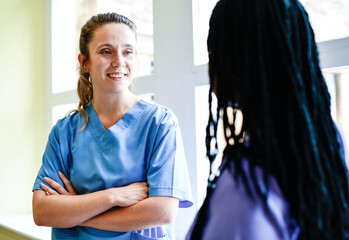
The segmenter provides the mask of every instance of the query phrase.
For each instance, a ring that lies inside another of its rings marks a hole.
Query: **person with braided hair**
[[[51,131],[43,157],[42,165],[39,171],[33,187],[33,214],[36,225],[52,226],[52,239],[115,239],[119,240],[134,239],[174,239],[173,222],[176,216],[178,207],[184,208],[192,206],[189,178],[178,121],[171,110],[157,104],[148,103],[140,99],[131,92],[137,64],[136,53],[136,26],[130,19],[116,13],[106,13],[94,16],[88,20],[81,30],[78,61],[80,69],[77,91],[80,99],[78,109],[57,122]]]
[[[277,239],[321,239],[336,240],[348,238],[348,209],[349,197],[348,174],[345,158],[345,145],[330,112],[330,96],[319,65],[318,53],[313,31],[306,12],[298,0],[219,0],[210,17],[208,41],[210,89],[209,93],[210,115],[206,133],[207,156],[212,166],[217,154],[217,124],[221,119],[226,143],[221,164],[217,172],[211,174],[208,183],[206,198],[186,238],[195,240],[206,239],[272,240]],[[217,116],[213,116],[212,109],[213,93],[217,99]],[[240,111],[242,118],[237,117]]]

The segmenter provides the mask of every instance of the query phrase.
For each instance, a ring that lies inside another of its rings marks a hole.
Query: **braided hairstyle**
[[[134,32],[136,37],[136,26],[131,20],[124,16],[113,12],[111,13],[105,13],[96,15],[91,17],[85,24],[81,29],[79,44],[79,48],[80,52],[85,58],[85,62],[89,60],[89,56],[88,45],[92,40],[95,30],[104,25],[110,23],[121,23],[126,25]],[[85,121],[84,125],[80,131],[81,131],[87,126],[88,120],[88,116],[86,112],[86,108],[88,104],[93,98],[93,90],[92,83],[90,79],[90,75],[88,72],[84,72],[83,68],[79,65],[79,77],[77,87],[77,92],[79,97],[79,101],[78,108],[72,112],[80,112],[84,117]]]
[[[345,230],[348,219],[348,175],[343,154],[338,141],[339,137],[330,113],[330,97],[319,65],[318,54],[313,32],[306,12],[298,0],[220,0],[212,12],[208,40],[210,89],[209,94],[210,114],[206,137],[207,155],[212,165],[217,153],[217,121],[222,117],[225,136],[227,144],[224,154],[227,161],[234,161],[235,175],[241,177],[248,193],[251,185],[247,183],[246,174],[241,166],[242,156],[251,161],[249,171],[252,178],[253,186],[266,205],[267,193],[263,193],[257,182],[254,167],[258,164],[264,171],[263,180],[268,189],[268,180],[270,175],[275,176],[284,195],[289,204],[291,217],[295,219],[300,229],[299,239],[345,239]],[[198,223],[193,230],[193,239],[200,239],[205,222],[199,218],[205,218],[209,201],[205,200],[204,204],[198,216]],[[243,113],[242,132],[236,133],[236,119],[235,114],[238,109]],[[217,115],[215,118],[211,112],[212,91],[217,95]]]

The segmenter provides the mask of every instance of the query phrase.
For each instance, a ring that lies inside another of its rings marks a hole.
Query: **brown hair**
[[[136,34],[136,26],[131,20],[124,16],[113,12],[114,13],[105,13],[96,15],[90,18],[81,29],[79,44],[79,48],[80,52],[85,58],[84,63],[89,59],[88,44],[92,41],[94,31],[98,28],[108,23],[121,23],[126,25]],[[77,92],[79,97],[79,101],[78,108],[71,112],[80,112],[83,116],[85,120],[84,126],[82,127],[80,131],[84,130],[87,125],[88,121],[88,116],[86,112],[86,108],[88,104],[93,98],[93,90],[92,83],[90,80],[90,75],[88,72],[84,72],[83,68],[79,64],[79,75],[77,87]]]

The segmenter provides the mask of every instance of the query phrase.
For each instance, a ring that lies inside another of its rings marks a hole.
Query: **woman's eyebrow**
[[[113,45],[108,43],[104,43],[99,45],[98,44],[97,49],[100,49],[106,47],[113,48]]]
[[[112,44],[108,43],[104,43],[102,44],[97,46],[97,49],[103,48],[105,47],[114,48],[116,47]],[[135,46],[131,44],[126,43],[126,44],[121,45],[122,47],[127,48],[135,48]]]

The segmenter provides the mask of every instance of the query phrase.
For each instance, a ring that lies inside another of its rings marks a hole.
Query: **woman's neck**
[[[105,95],[100,96],[98,95],[93,97],[92,104],[99,118],[106,130],[118,122],[129,110],[136,105],[139,99],[130,92],[121,93],[116,95],[111,96]]]

